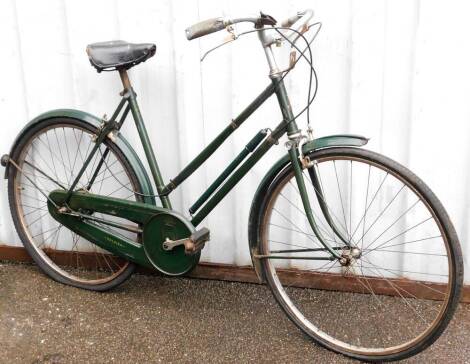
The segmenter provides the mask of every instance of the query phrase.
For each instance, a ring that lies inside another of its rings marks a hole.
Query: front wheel
[[[264,276],[276,299],[290,319],[314,340],[327,348],[354,358],[369,361],[383,361],[403,359],[422,351],[436,340],[447,326],[458,304],[463,277],[463,262],[458,238],[446,211],[433,193],[417,176],[401,165],[379,154],[362,149],[338,147],[320,150],[309,155],[313,163],[311,170],[304,170],[303,175],[316,223],[327,242],[348,260],[328,260],[329,254],[310,228],[303,209],[292,166],[288,165],[272,182],[261,206],[258,232],[260,260]]]

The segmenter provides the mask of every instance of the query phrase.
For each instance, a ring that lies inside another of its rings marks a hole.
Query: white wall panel
[[[27,121],[42,112],[56,108],[79,108],[100,116],[113,110],[119,99],[120,83],[116,73],[96,73],[89,63],[85,51],[87,43],[115,39],[157,43],[157,56],[130,71],[165,180],[175,175],[234,117],[267,85],[268,81],[264,56],[255,35],[245,37],[213,53],[201,64],[199,59],[205,51],[222,40],[225,34],[218,33],[189,43],[185,38],[183,29],[197,21],[220,15],[247,15],[260,9],[280,19],[302,8],[313,8],[323,27],[314,45],[315,63],[320,82],[318,97],[311,109],[315,135],[352,132],[371,137],[370,148],[388,155],[411,168],[428,183],[444,203],[457,228],[465,253],[470,252],[469,236],[470,204],[469,182],[470,86],[469,2],[462,1],[427,0],[309,1],[186,1],[54,0],[38,2],[23,0],[5,0],[0,3],[0,31],[2,82],[0,90],[0,108],[2,117],[1,148],[6,152],[17,134]],[[251,198],[265,171],[284,151],[281,144],[237,186],[204,223],[212,229],[212,241],[202,254],[205,261],[244,264],[250,263],[247,245],[247,222]],[[172,200],[175,208],[185,211],[231,159],[244,147],[248,138],[261,128],[274,126],[281,118],[274,97],[257,112],[207,164],[176,191]],[[2,179],[0,197],[0,239],[3,244],[20,245],[11,221],[6,193],[6,183]],[[295,109],[305,104],[307,72],[299,67],[287,82]],[[143,158],[143,152],[132,124],[128,122],[123,131]],[[304,127],[305,117],[299,122]]]

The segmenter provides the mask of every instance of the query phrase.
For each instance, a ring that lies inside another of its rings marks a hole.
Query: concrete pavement
[[[97,293],[77,289],[59,284],[44,276],[35,266],[0,263],[0,362],[5,363],[147,363],[215,363],[236,362],[303,363],[350,363],[354,361],[328,351],[313,343],[285,317],[265,286],[181,278],[168,278],[136,274],[130,280],[111,292]],[[453,321],[443,336],[430,349],[406,362],[421,363],[459,363],[470,362],[470,305],[461,305]]]

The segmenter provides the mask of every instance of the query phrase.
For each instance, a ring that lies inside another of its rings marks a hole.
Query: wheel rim
[[[74,282],[90,285],[98,285],[106,283],[118,277],[128,268],[130,263],[100,248],[66,228],[51,217],[48,212],[46,195],[52,190],[60,188],[57,183],[50,181],[49,176],[66,188],[70,186],[94,145],[93,131],[72,123],[54,124],[39,130],[27,141],[16,162],[22,170],[15,171],[14,194],[19,225],[30,245],[50,269]],[[136,201],[137,185],[115,148],[110,148],[89,192]],[[100,160],[104,154],[107,146],[102,144],[77,185],[77,189],[86,189]],[[112,231],[138,241],[139,235],[116,229]],[[123,219],[96,214],[94,216],[117,222]],[[109,229],[107,225],[97,225]]]
[[[374,161],[352,155],[319,157],[314,167],[318,175],[326,204],[332,220],[340,232],[361,250],[362,256],[346,267],[335,261],[278,260],[268,259],[263,261],[270,284],[284,303],[283,307],[294,321],[313,337],[335,350],[368,356],[383,356],[405,351],[421,343],[436,329],[448,308],[453,279],[452,261],[448,238],[441,223],[421,193],[394,170]],[[262,225],[262,254],[321,246],[307,223],[293,177],[292,171],[273,192]],[[320,230],[333,246],[344,246],[321,212],[310,177],[304,172],[304,180],[307,186],[311,205]],[[419,230],[434,234],[419,237]],[[282,253],[296,257],[300,253]],[[374,202],[379,208],[373,214]],[[371,177],[371,172],[378,172],[376,177]],[[428,272],[422,271],[425,262]],[[392,213],[392,207],[399,211]],[[416,197],[417,203],[410,196]]]

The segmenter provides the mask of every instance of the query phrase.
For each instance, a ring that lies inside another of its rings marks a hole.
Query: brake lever
[[[207,55],[219,48],[238,39],[238,35],[236,34],[234,29],[231,25],[225,28],[229,34],[224,40],[223,42],[205,52],[203,56],[201,57],[200,62],[203,62]]]
[[[294,68],[295,65],[297,60],[297,50],[291,44],[291,49],[289,57],[289,66],[286,68],[277,72],[276,74],[282,74],[289,71]],[[299,31],[302,35],[306,33],[314,26],[318,25],[320,23],[314,23],[307,25],[307,24]],[[315,39],[318,33],[321,28],[321,25],[320,28],[313,36]],[[281,38],[281,42],[285,42],[285,39]]]

